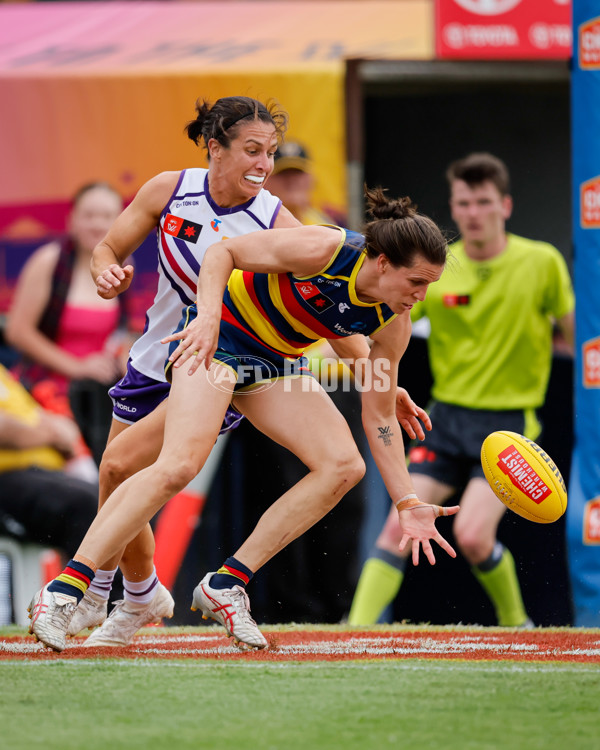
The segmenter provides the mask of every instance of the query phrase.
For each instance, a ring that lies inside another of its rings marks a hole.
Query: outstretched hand
[[[123,267],[115,263],[108,266],[95,280],[98,295],[104,299],[111,299],[115,297],[128,289],[133,279],[134,269],[132,265],[128,265]]]
[[[162,339],[160,343],[168,343],[179,340],[179,344],[168,358],[175,368],[182,366],[187,360],[191,360],[188,374],[192,375],[204,361],[205,369],[209,368],[218,345],[220,319],[212,316],[201,307],[197,308],[197,316],[186,328]]]
[[[432,429],[432,423],[426,411],[417,405],[412,399],[406,389],[398,386],[396,396],[396,416],[400,424],[411,439],[418,438],[420,440],[425,440],[425,435],[422,424],[428,432]]]
[[[399,552],[403,551],[408,543],[412,540],[412,563],[418,566],[420,546],[432,566],[436,561],[431,542],[433,540],[452,557],[456,558],[456,553],[452,546],[441,536],[435,525],[436,519],[440,516],[448,516],[456,514],[461,506],[441,507],[436,505],[417,502],[415,504],[398,511],[399,520],[402,536],[399,546]]]

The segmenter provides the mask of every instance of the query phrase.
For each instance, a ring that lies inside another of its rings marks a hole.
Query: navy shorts
[[[310,370],[307,358],[303,356],[296,357],[275,351],[262,342],[259,338],[237,324],[221,320],[217,350],[212,361],[218,361],[230,371],[234,384],[233,393],[264,390],[280,380],[290,378],[308,378],[315,380],[314,374]],[[197,305],[193,304],[185,309],[176,332],[183,330],[197,317]],[[169,346],[169,357],[179,345],[179,341],[172,341]],[[166,371],[167,378],[171,377],[170,369],[171,365],[167,360]]]
[[[409,469],[411,473],[427,475],[459,491],[463,490],[471,479],[478,477],[484,478],[480,456],[481,446],[485,438],[492,432],[499,430],[508,430],[524,435],[531,424],[538,426],[534,411],[528,412],[524,410],[506,410],[498,411],[470,409],[441,402],[434,402],[429,412],[432,422],[432,431],[427,433],[424,441],[413,441],[409,453],[410,464]],[[529,429],[531,439],[536,439],[537,433],[532,435]]]
[[[162,401],[169,395],[170,383],[156,380],[137,371],[129,359],[125,376],[114,386],[108,392],[113,402],[113,415],[116,420],[128,424],[134,424],[155,410]],[[230,406],[225,416],[220,434],[224,433],[237,426],[244,417]]]

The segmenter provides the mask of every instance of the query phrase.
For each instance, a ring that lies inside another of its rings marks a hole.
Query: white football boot
[[[208,583],[215,572],[209,572],[193,591],[192,611],[202,610],[204,619],[212,618],[224,626],[228,634],[234,638],[237,646],[241,643],[256,649],[262,649],[269,645],[250,615],[250,605],[248,596],[244,588],[237,585],[227,589],[214,589]]]
[[[78,606],[67,631],[67,636],[73,637],[85,629],[91,629],[102,624],[107,618],[108,601],[88,589]]]
[[[130,644],[134,636],[140,628],[151,623],[158,623],[164,618],[172,618],[174,611],[174,601],[170,592],[159,582],[156,593],[151,601],[147,603],[137,603],[127,600],[116,601],[114,607],[105,622],[89,636],[84,643],[83,647],[122,647]]]
[[[70,622],[76,610],[77,604],[77,598],[60,592],[49,592],[47,583],[42,589],[35,594],[30,603],[28,609],[30,621],[29,632],[45,645],[59,652],[66,648],[66,636]]]

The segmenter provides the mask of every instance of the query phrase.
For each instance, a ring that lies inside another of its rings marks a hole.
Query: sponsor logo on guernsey
[[[334,323],[334,329],[341,334],[345,336],[348,336],[356,334],[357,330],[349,330],[345,328],[338,323]]]
[[[197,224],[181,217],[177,217],[171,214],[167,214],[164,223],[164,229],[165,233],[195,244],[198,240],[198,238],[202,229],[202,225]]]
[[[452,308],[462,306],[467,306],[470,302],[470,295],[448,294],[443,294],[443,302],[444,306],[448,308]]]
[[[123,411],[131,413],[135,413],[137,412],[137,408],[135,407],[131,407],[122,403],[118,401],[115,402],[115,407],[120,410]]]
[[[587,545],[600,545],[600,497],[596,497],[586,503],[584,511],[583,530],[583,543]]]
[[[515,446],[511,445],[502,451],[498,456],[498,466],[503,473],[507,475],[515,486],[534,502],[539,505],[551,494],[552,490],[546,485],[542,479],[521,454]]]
[[[307,304],[319,314],[332,307],[335,303],[328,297],[321,292],[315,285],[310,282],[295,282],[295,286],[298,292]]]
[[[583,384],[585,388],[600,388],[600,337],[596,337],[583,343],[582,350],[583,374]]]
[[[212,228],[215,232],[219,232],[219,225],[222,224],[222,220],[216,218],[212,220],[210,224]]]
[[[581,69],[600,69],[600,17],[596,17],[579,26],[579,30],[578,39],[579,65]]]
[[[580,219],[581,227],[585,229],[592,228],[600,228],[600,176],[597,176],[581,184],[580,189]]]

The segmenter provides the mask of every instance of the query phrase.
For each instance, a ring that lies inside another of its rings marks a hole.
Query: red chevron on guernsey
[[[270,319],[259,300],[256,293],[253,281],[255,275],[251,272],[243,272],[243,279],[246,290],[252,301],[256,309],[267,322],[274,327],[273,321]],[[280,330],[276,329],[279,336],[293,347],[296,349],[303,350],[306,346],[306,342],[297,342],[284,335]]]
[[[239,322],[223,302],[222,307],[222,321],[229,323],[257,342],[263,347],[281,356],[289,356],[288,354],[280,351],[268,345]]]
[[[317,321],[311,314],[300,305],[294,294],[289,277],[284,274],[279,274],[278,277],[280,291],[282,299],[288,312],[304,325],[320,337],[329,339],[334,338],[341,338],[344,336],[331,330]]]
[[[170,267],[179,278],[192,292],[195,298],[196,292],[196,284],[191,281],[177,263],[169,247],[163,232],[160,232],[161,247]]]

